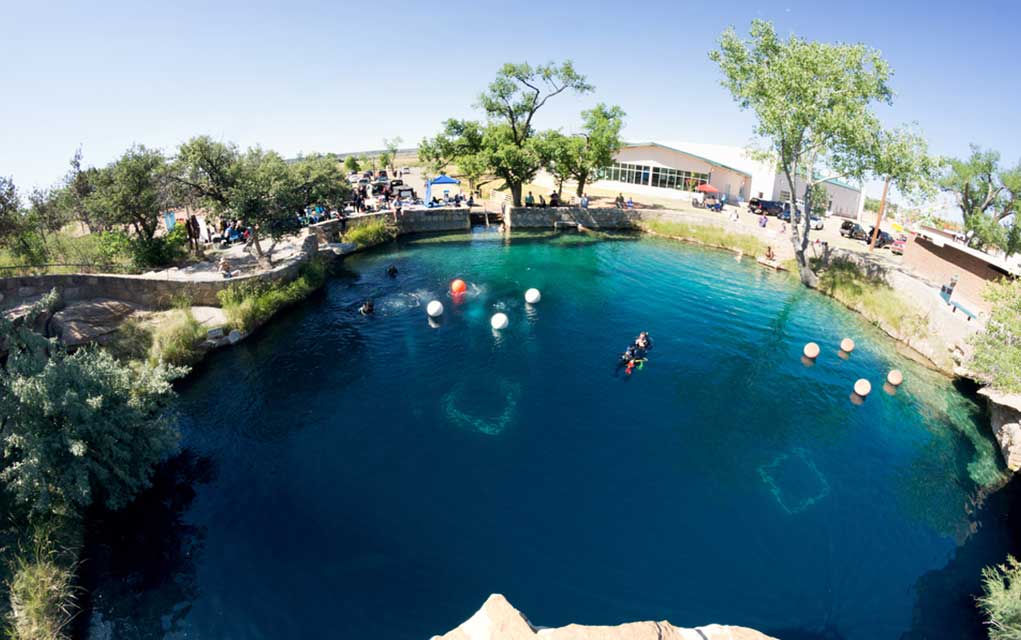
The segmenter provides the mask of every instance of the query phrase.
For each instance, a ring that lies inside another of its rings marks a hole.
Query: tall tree
[[[419,145],[418,152],[419,160],[424,163],[426,174],[432,176],[446,172],[453,167],[457,175],[464,177],[469,182],[469,191],[474,191],[484,182],[483,178],[490,173],[489,161],[483,146],[485,127],[477,121],[449,119],[444,122],[442,131],[433,138],[424,138]]]
[[[104,351],[86,348],[69,355],[62,346],[31,331],[33,317],[55,305],[56,294],[50,294],[34,307],[28,320],[16,326],[0,315],[0,341],[8,351],[0,366],[0,435],[3,465],[0,478],[14,497],[36,514],[76,515],[95,501],[114,509],[124,506],[140,489],[148,486],[154,465],[176,447],[177,434],[165,409],[173,394],[170,379],[182,371],[161,366],[133,369],[115,360]]]
[[[297,207],[303,209],[308,206],[317,205],[324,205],[334,209],[341,209],[350,196],[351,188],[343,173],[335,156],[331,154],[326,155],[317,154],[303,157],[289,165],[291,188],[294,192]]]
[[[593,180],[600,169],[610,165],[621,146],[620,134],[625,114],[621,108],[600,103],[594,108],[582,112],[583,124],[581,134],[566,137],[558,132],[542,132],[539,147],[544,166],[556,179],[558,195],[562,190],[564,181],[573,179],[576,183],[576,195],[581,196],[586,186]]]
[[[71,216],[82,224],[91,232],[100,232],[108,229],[97,220],[90,209],[89,198],[94,192],[99,171],[96,167],[82,168],[82,150],[79,146],[70,162],[70,168],[65,177],[63,186],[55,195],[58,207],[68,212]]]
[[[344,163],[344,169],[350,173],[356,173],[360,171],[361,167],[357,157],[353,155],[350,155],[345,158]]]
[[[967,160],[949,159],[939,185],[942,190],[954,194],[964,222],[971,246],[981,249],[991,247],[999,248],[1009,255],[1021,250],[1021,162],[1014,168],[1000,168],[1000,153],[971,145],[971,154]]]
[[[12,178],[0,176],[0,244],[6,245],[14,240],[23,227],[23,215],[21,201]]]
[[[140,146],[133,146],[114,163],[100,171],[93,193],[88,197],[95,213],[107,227],[124,226],[132,229],[137,239],[144,243],[151,241],[155,236],[160,224],[162,212],[172,204],[169,198],[169,173],[166,159],[160,151]]]
[[[874,248],[885,212],[888,191],[891,186],[897,189],[904,196],[916,200],[933,195],[938,177],[939,160],[929,155],[927,141],[920,135],[907,129],[880,132],[872,170],[874,175],[885,180],[883,194],[869,246],[870,250]]]
[[[791,209],[796,207],[796,181],[803,180],[805,210],[812,211],[812,186],[837,177],[861,179],[871,171],[881,129],[880,122],[872,110],[873,103],[891,103],[892,92],[887,83],[890,75],[889,66],[880,53],[863,45],[831,44],[808,41],[793,36],[782,42],[769,22],[753,20],[748,41],[742,40],[731,28],[723,33],[718,50],[710,52],[710,58],[718,64],[724,76],[723,82],[743,109],[751,109],[757,117],[756,134],[766,142],[769,155],[775,160],[789,187]],[[809,244],[810,216],[805,215],[800,225],[792,225],[791,239],[802,283],[814,288],[819,281],[808,262],[806,251]]]
[[[558,65],[554,63],[533,67],[528,64],[506,64],[499,70],[495,79],[479,97],[479,106],[483,109],[490,121],[484,136],[485,154],[494,173],[505,181],[512,194],[514,205],[521,206],[522,185],[533,178],[541,165],[541,159],[532,141],[534,131],[532,122],[537,112],[551,99],[569,90],[582,95],[593,90],[584,77],[577,73],[569,60]]]
[[[396,137],[391,139],[384,139],[384,145],[385,151],[383,164],[389,167],[390,175],[394,176],[396,172],[395,162],[397,154],[399,150],[399,146],[403,141],[401,137]]]
[[[193,200],[211,209],[213,213],[220,215],[228,214],[231,206],[231,195],[237,184],[237,173],[240,160],[240,153],[235,145],[213,141],[209,136],[198,136],[180,145],[174,165],[173,178],[188,189]]]

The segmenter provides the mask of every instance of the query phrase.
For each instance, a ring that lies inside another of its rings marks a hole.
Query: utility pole
[[[891,180],[891,176],[888,176],[885,181],[875,227],[874,227],[869,247],[870,253],[874,249],[880,230],[881,224],[885,210],[888,191]]]

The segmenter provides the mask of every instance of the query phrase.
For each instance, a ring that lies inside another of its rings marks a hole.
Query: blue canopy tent
[[[427,181],[426,186],[425,200],[426,204],[430,203],[432,200],[432,191],[431,189],[432,185],[445,185],[458,184],[461,182],[445,174],[442,174]]]

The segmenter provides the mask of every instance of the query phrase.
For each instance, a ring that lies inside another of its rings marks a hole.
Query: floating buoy
[[[894,386],[899,386],[903,381],[903,375],[900,370],[894,369],[889,372],[887,378],[888,383]]]
[[[539,290],[535,288],[529,288],[525,293],[525,299],[527,303],[531,304],[535,304],[541,301],[541,294]]]
[[[809,342],[804,346],[803,353],[806,358],[813,360],[818,357],[820,353],[820,349],[819,345],[813,342]]]
[[[460,279],[456,279],[451,282],[450,289],[452,293],[457,294],[461,294],[467,292],[467,286],[464,280]]]
[[[840,346],[841,350],[847,353],[851,353],[855,348],[855,344],[853,340],[849,338],[845,338],[841,341]]]
[[[436,318],[442,315],[444,311],[443,304],[438,300],[434,300],[429,302],[426,309],[428,316],[432,318]]]
[[[500,312],[493,315],[491,319],[491,325],[494,330],[502,330],[506,328],[509,324],[509,320],[506,314]]]
[[[855,382],[854,387],[854,392],[858,395],[864,398],[871,392],[871,383],[866,379],[860,379]]]

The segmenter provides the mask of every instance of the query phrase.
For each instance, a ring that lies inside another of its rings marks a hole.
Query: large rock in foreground
[[[1010,394],[996,391],[988,387],[979,390],[979,394],[987,398],[989,404],[992,430],[1000,447],[1006,466],[1012,471],[1018,471],[1021,467],[1021,394]]]
[[[752,629],[740,627],[712,625],[692,629],[675,627],[668,622],[637,622],[611,626],[586,626],[574,624],[558,628],[536,628],[500,594],[492,594],[481,609],[455,629],[442,636],[434,636],[433,640],[667,640],[776,640]]]

